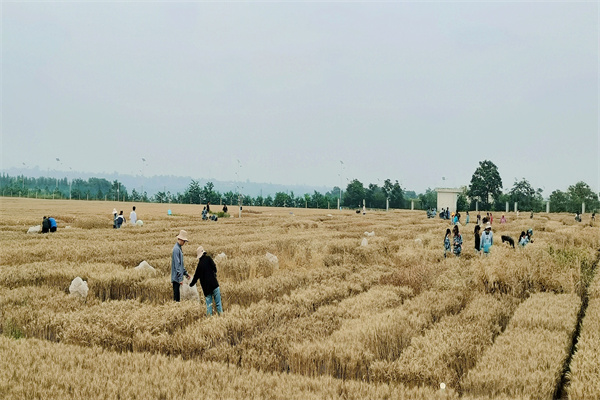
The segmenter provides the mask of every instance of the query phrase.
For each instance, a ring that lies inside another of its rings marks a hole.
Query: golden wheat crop
[[[565,361],[569,355],[572,338],[577,322],[577,316],[580,306],[580,298],[573,294],[538,293],[533,295],[517,309],[507,329],[484,354],[474,369],[470,370],[463,384],[464,391],[473,396],[484,395],[530,396],[539,399],[551,399],[555,397],[557,386],[560,380]]]
[[[598,312],[599,278],[592,281],[600,239],[596,228],[573,223],[568,216],[539,214],[532,220],[509,217],[509,223],[493,225],[497,241],[488,257],[474,255],[472,225],[460,228],[464,239],[463,256],[443,258],[443,242],[447,221],[427,218],[421,211],[372,211],[363,216],[350,211],[245,207],[242,217],[223,218],[216,222],[201,220],[201,206],[166,204],[137,204],[137,212],[144,225],[112,229],[112,208],[130,210],[132,203],[21,199],[2,199],[0,205],[0,398],[193,398],[210,396],[220,398],[477,398],[548,398],[562,372],[580,308],[580,297],[589,292],[588,316]],[[203,300],[173,303],[170,279],[170,255],[180,228],[187,230],[191,242],[183,248],[185,267],[192,274],[197,264],[195,248],[201,244],[216,260],[225,313],[207,318]],[[597,371],[591,367],[598,358],[597,320],[586,317],[571,374],[571,399],[584,392]],[[533,227],[535,243],[513,250],[499,241],[500,234],[513,235]],[[56,217],[59,231],[51,234],[26,234],[28,227],[39,224],[44,214]],[[85,301],[69,295],[69,285],[77,275],[86,281],[90,291]],[[147,261],[156,271],[135,270],[140,261]],[[277,264],[266,259],[267,252],[277,256]]]

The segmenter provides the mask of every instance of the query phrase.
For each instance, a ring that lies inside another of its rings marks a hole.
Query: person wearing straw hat
[[[489,254],[492,246],[493,244],[493,234],[491,230],[491,223],[487,221],[485,229],[482,235],[481,236],[481,247],[483,251],[484,254]]]
[[[217,271],[216,266],[212,258],[204,251],[203,246],[199,246],[197,249],[197,253],[198,265],[193,278],[189,286],[194,286],[199,279],[205,298],[207,310],[207,315],[212,315],[212,304],[214,299],[218,315],[222,313],[222,305],[219,284],[217,280]]]
[[[180,288],[183,283],[183,277],[185,276],[189,279],[190,277],[184,266],[184,259],[182,250],[182,246],[188,242],[187,233],[185,230],[181,230],[177,237],[177,242],[174,247],[172,252],[171,273],[171,278],[173,289],[174,301],[179,302],[180,300]]]

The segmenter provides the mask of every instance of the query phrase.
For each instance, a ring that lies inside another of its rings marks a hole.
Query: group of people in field
[[[223,313],[220,289],[217,277],[217,270],[216,265],[212,258],[208,255],[202,245],[196,249],[198,263],[193,278],[191,278],[184,266],[184,260],[182,247],[189,241],[186,230],[181,230],[176,238],[177,240],[173,248],[171,262],[171,277],[174,301],[180,302],[180,290],[183,283],[183,278],[191,279],[189,286],[192,287],[199,281],[205,298],[206,306],[208,315],[213,315],[213,310],[212,305],[214,301],[218,315]]]
[[[42,227],[41,233],[43,233],[56,232],[57,228],[57,223],[55,219],[56,218],[44,216],[43,219],[41,227]]]
[[[494,236],[492,230],[492,225],[493,217],[491,213],[487,213],[487,216],[482,219],[480,213],[477,214],[477,223],[474,229],[474,249],[476,254],[481,254],[488,255],[494,243]],[[444,257],[451,253],[459,257],[462,251],[463,239],[459,231],[460,219],[460,213],[452,214],[452,222],[453,226],[452,231],[449,227],[446,231],[444,238]],[[522,231],[518,240],[518,245],[525,247],[528,243],[533,242],[533,230],[529,228],[528,232]],[[502,235],[502,243],[506,242],[514,248],[514,241],[510,236]],[[466,224],[469,224],[469,213],[467,210],[466,215]],[[485,229],[481,233],[481,223],[485,224]],[[506,221],[503,213],[501,223],[505,223]],[[530,216],[533,218],[533,211]]]
[[[113,212],[113,227],[114,229],[118,229],[127,222],[126,221],[126,220],[122,210],[117,214],[117,212],[116,208],[114,208],[112,214]],[[138,222],[137,221],[136,206],[133,206],[131,213],[130,211],[129,219],[131,224],[134,225]]]

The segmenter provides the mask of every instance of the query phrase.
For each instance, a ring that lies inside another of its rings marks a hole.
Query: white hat
[[[487,222],[486,225],[485,230],[490,229],[491,229],[491,225],[490,222]]]
[[[197,256],[196,258],[198,259],[202,257],[202,256],[205,252],[205,249],[204,251],[203,246],[199,246],[197,249]]]
[[[112,213],[115,214],[117,214],[117,212],[116,208],[114,208]]]
[[[176,239],[178,239],[182,240],[186,242],[189,241],[187,237],[187,232],[184,230],[180,230],[180,232]]]

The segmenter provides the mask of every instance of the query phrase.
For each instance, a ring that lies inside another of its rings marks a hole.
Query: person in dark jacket
[[[476,254],[480,254],[481,249],[480,238],[480,226],[477,224],[474,229],[475,245],[475,250]]]
[[[198,246],[197,253],[198,265],[191,282],[189,286],[194,286],[199,279],[205,298],[207,310],[207,315],[212,315],[212,303],[215,302],[218,314],[222,314],[222,305],[219,284],[217,280],[217,271],[216,266],[212,258],[208,255],[207,255],[202,246]]]
[[[50,230],[50,222],[46,216],[43,217],[42,228],[42,233],[48,233]]]

